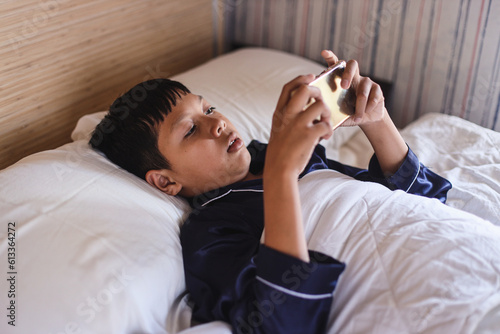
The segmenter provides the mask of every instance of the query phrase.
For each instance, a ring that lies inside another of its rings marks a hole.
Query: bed
[[[87,145],[90,133],[107,111],[103,110],[80,117],[72,132],[72,143],[31,155],[0,172],[0,209],[3,221],[0,249],[4,278],[0,284],[4,308],[0,333],[231,333],[229,326],[222,322],[191,326],[190,309],[184,283],[179,228],[190,209],[183,199],[165,195],[138,178],[117,167]],[[392,196],[403,196],[399,192],[383,193],[376,200],[367,198],[361,190],[337,197],[328,192],[317,195],[304,209],[309,247],[325,252],[347,262],[348,266],[337,287],[327,333],[500,333],[500,145],[500,134],[453,116],[429,113],[401,130],[402,135],[424,164],[453,183],[446,206],[436,200],[420,201],[406,198],[404,210],[390,205]],[[244,48],[221,56],[173,77],[203,96],[227,116],[239,130],[247,144],[252,137],[265,142],[268,138],[272,112],[283,84],[299,74],[322,72],[323,65],[279,51],[256,48]],[[329,157],[355,166],[366,167],[373,151],[358,128],[338,128],[331,139],[323,142]],[[341,189],[338,179],[329,180],[329,170],[310,174],[300,182],[301,197],[311,198],[316,182],[330,182],[332,189]],[[367,216],[352,213],[353,203],[366,205]],[[408,220],[410,215],[424,215],[426,219]],[[7,322],[15,319],[15,328]]]

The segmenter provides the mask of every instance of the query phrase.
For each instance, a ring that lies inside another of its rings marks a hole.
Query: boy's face
[[[199,194],[245,179],[249,174],[250,155],[238,132],[228,120],[199,95],[187,94],[179,98],[169,114],[159,126],[158,147],[160,151],[171,164],[171,170],[165,170],[161,171],[168,180],[169,184],[174,187],[174,191],[164,191],[171,194],[178,194],[189,197]]]

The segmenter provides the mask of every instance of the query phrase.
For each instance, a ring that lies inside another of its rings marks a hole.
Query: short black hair
[[[160,169],[171,169],[171,165],[158,149],[158,126],[171,111],[172,107],[176,105],[177,99],[190,92],[188,88],[179,82],[167,79],[152,79],[138,84],[114,101],[110,108],[108,113],[96,127],[89,142],[92,147],[104,153],[109,160],[138,177],[145,179],[146,174],[149,170]]]

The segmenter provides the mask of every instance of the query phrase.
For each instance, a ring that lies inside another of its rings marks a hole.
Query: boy
[[[107,116],[97,127],[91,140],[92,146],[104,152],[110,160],[168,194],[186,197],[194,209],[181,229],[181,236],[187,288],[194,303],[193,318],[201,322],[221,320],[231,323],[234,333],[322,333],[325,329],[336,283],[346,265],[328,256],[308,250],[304,234],[297,179],[314,170],[330,168],[364,181],[378,182],[392,189],[399,189],[419,195],[438,198],[444,202],[451,184],[422,165],[405,143],[387,114],[381,89],[368,78],[360,77],[356,61],[348,61],[341,86],[345,89],[352,84],[356,92],[356,113],[345,125],[359,125],[376,151],[368,170],[361,170],[326,159],[324,149],[317,145],[321,139],[328,139],[332,133],[328,110],[318,89],[307,85],[314,79],[314,75],[300,76],[284,86],[274,114],[270,139],[267,145],[253,141],[247,148],[233,125],[200,96],[193,94],[182,84],[168,80],[152,80],[138,85],[113,103]],[[339,61],[333,52],[324,50],[322,54],[329,66]],[[303,109],[313,97],[315,101],[307,110]]]

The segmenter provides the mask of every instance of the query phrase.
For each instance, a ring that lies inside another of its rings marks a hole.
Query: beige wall
[[[1,2],[0,8],[0,169],[31,153],[55,147],[70,141],[70,134],[78,118],[85,114],[107,109],[113,100],[136,83],[152,77],[170,76],[212,58],[214,46],[212,0],[144,0],[140,1],[124,0],[92,0],[80,1],[58,0],[13,0]]]

